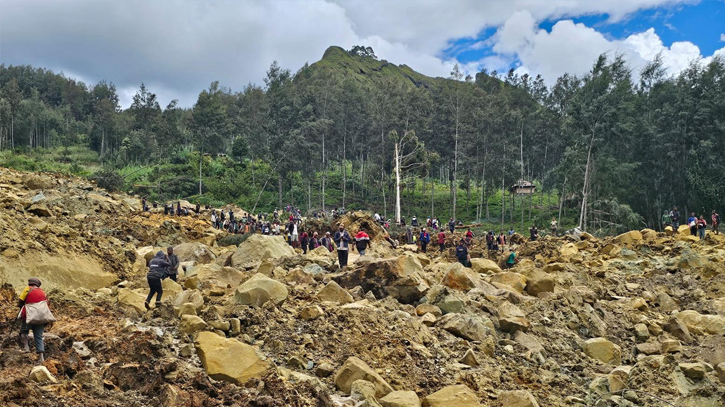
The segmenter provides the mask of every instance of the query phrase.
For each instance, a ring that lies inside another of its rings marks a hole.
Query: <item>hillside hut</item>
[[[519,180],[518,182],[511,186],[509,190],[511,194],[522,195],[527,195],[534,194],[536,186],[532,182],[524,180]]]

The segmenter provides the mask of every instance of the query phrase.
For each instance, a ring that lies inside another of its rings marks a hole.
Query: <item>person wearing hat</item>
[[[330,232],[326,232],[325,236],[322,238],[320,244],[325,247],[331,252],[334,250],[333,242],[331,237],[331,233]]]
[[[45,324],[36,324],[30,325],[26,323],[27,314],[25,305],[39,303],[45,301],[47,302],[47,298],[43,290],[40,289],[41,281],[37,278],[29,278],[28,285],[20,295],[19,304],[21,308],[20,312],[18,316],[21,321],[20,337],[20,341],[23,348],[22,352],[30,352],[29,345],[29,331],[32,330],[33,332],[36,351],[39,356],[39,362],[43,362],[45,353],[43,336],[44,332]]]
[[[352,239],[342,223],[339,223],[339,228],[335,235],[333,239],[337,246],[339,264],[341,268],[347,266],[349,245]]]

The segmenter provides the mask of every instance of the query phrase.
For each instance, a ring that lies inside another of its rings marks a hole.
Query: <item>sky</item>
[[[715,56],[725,56],[725,0],[210,0],[0,0],[0,63],[8,65],[28,64],[53,70],[92,85],[104,79],[116,85],[122,107],[127,108],[142,82],[157,95],[163,107],[174,98],[184,107],[192,107],[201,91],[214,81],[237,92],[250,83],[262,85],[265,72],[273,61],[294,72],[306,62],[313,63],[321,58],[326,48],[334,44],[348,49],[355,45],[371,46],[379,58],[398,64],[405,64],[426,75],[448,77],[456,62],[472,75],[482,70],[505,72],[512,68],[521,74],[541,75],[549,85],[564,73],[585,75],[599,54],[623,55],[636,75],[645,64],[660,55],[669,75],[675,75],[695,60],[705,64]]]

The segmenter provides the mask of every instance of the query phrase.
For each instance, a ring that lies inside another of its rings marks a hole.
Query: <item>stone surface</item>
[[[57,383],[57,380],[50,372],[45,366],[39,365],[41,366],[34,366],[30,372],[29,379],[35,382],[40,383]]]
[[[469,340],[482,342],[494,332],[493,325],[489,319],[483,316],[473,315],[465,315],[454,313],[443,316],[436,325],[456,336]]]
[[[260,273],[258,273],[237,288],[234,297],[236,303],[250,306],[260,307],[269,300],[275,304],[280,304],[288,297],[288,291],[285,285]]]
[[[258,234],[251,234],[244,242],[240,244],[233,256],[231,261],[233,266],[239,266],[268,259],[275,259],[295,255],[294,249],[288,244],[284,240],[282,236],[269,236]]]
[[[614,393],[622,390],[626,388],[632,368],[632,366],[619,366],[614,369],[608,374],[607,378],[609,385],[610,392]]]
[[[691,343],[693,339],[686,324],[676,316],[671,316],[668,321],[662,328],[676,338],[685,343]]]
[[[422,276],[423,270],[419,259],[410,253],[407,253],[398,257],[381,259],[367,259],[356,263],[353,269],[334,279],[342,288],[352,288],[360,285],[366,292],[372,292],[376,298],[381,299],[390,296],[402,303],[408,304],[420,300],[430,288]]]
[[[300,311],[299,315],[301,319],[306,320],[311,320],[316,319],[324,315],[324,312],[321,307],[316,305],[312,305],[314,306],[309,306],[305,307]]]
[[[382,407],[421,407],[420,401],[417,395],[414,391],[393,391],[384,397],[378,400]]]
[[[527,278],[523,275],[518,273],[512,272],[502,272],[493,275],[490,277],[490,281],[492,284],[495,283],[503,285],[510,287],[514,290],[519,293],[523,293],[527,282]]]
[[[487,259],[483,258],[471,258],[471,268],[474,272],[490,274],[494,273],[498,273],[502,271],[498,264],[492,260]]]
[[[699,334],[725,335],[725,316],[719,315],[713,315],[701,314],[693,310],[686,310],[678,313],[677,315],[677,319],[681,320],[687,327],[689,331]]]
[[[705,366],[701,363],[679,363],[679,367],[685,376],[693,380],[700,380],[704,378],[707,372]]]
[[[198,313],[204,305],[204,299],[201,293],[197,290],[185,290],[175,297],[172,303],[176,307],[181,307],[185,304],[189,303],[193,304]]]
[[[634,230],[618,235],[612,240],[617,244],[625,246],[632,246],[639,242],[643,240],[643,234],[639,231]]]
[[[346,290],[334,281],[330,281],[324,288],[319,291],[316,295],[319,301],[326,302],[332,302],[340,304],[345,304],[352,303],[354,300],[353,296]]]
[[[599,337],[597,338],[589,339],[584,344],[584,350],[586,355],[592,358],[608,364],[618,365],[621,364],[621,357],[622,355],[620,347],[605,338]]]
[[[473,367],[477,367],[480,363],[475,353],[472,349],[468,349],[464,355],[460,360],[460,363]]]
[[[466,292],[474,288],[478,287],[479,278],[478,274],[470,269],[465,267],[460,263],[452,263],[449,267],[440,284],[453,289]]]
[[[256,349],[235,339],[226,339],[210,332],[200,332],[194,343],[198,355],[207,374],[213,379],[227,381],[238,385],[242,385],[252,378],[258,378],[263,376],[269,368],[269,364],[260,357]]]
[[[192,334],[203,330],[207,328],[207,323],[201,318],[195,315],[182,315],[180,321],[179,328],[181,332],[188,334]]]
[[[534,397],[530,392],[523,390],[514,390],[512,391],[504,391],[499,394],[499,399],[503,406],[510,407],[539,407],[538,403]]]
[[[520,330],[523,331],[527,331],[531,324],[527,319],[525,314],[521,309],[507,301],[503,301],[498,307],[499,317],[499,325],[501,330],[505,332],[513,333]]]
[[[334,382],[337,388],[344,393],[349,394],[353,383],[358,380],[365,380],[374,384],[376,397],[383,397],[393,391],[392,387],[377,373],[359,358],[353,356],[347,359],[343,365],[337,371],[334,378]]]
[[[541,293],[550,292],[554,292],[555,284],[554,278],[547,274],[535,274],[528,279],[525,289],[528,294],[532,296],[537,296]]]
[[[479,399],[473,391],[468,387],[464,385],[454,385],[445,387],[440,390],[425,397],[422,402],[423,407],[477,407],[482,406],[479,401]]]
[[[145,312],[146,310],[144,303],[147,296],[140,290],[133,290],[126,288],[122,288],[118,290],[117,300],[119,304],[124,307],[128,307],[132,308],[141,313]],[[155,297],[153,299],[155,302]]]
[[[205,264],[215,262],[216,256],[210,247],[204,244],[196,242],[191,243],[184,243],[174,246],[174,252],[178,257],[180,262],[184,262],[193,261],[200,264]]]

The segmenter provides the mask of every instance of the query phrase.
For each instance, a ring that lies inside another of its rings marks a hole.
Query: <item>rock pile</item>
[[[46,279],[57,322],[46,334],[47,361],[37,367],[15,345],[16,327],[0,323],[0,405],[42,405],[49,406],[124,405],[199,406],[203,405],[420,407],[517,406],[662,406],[662,400],[681,406],[721,406],[725,401],[725,237],[711,235],[701,242],[647,230],[601,239],[589,235],[524,242],[514,247],[523,259],[513,269],[502,271],[499,258],[475,246],[471,269],[454,262],[444,254],[421,254],[407,247],[359,258],[342,271],[335,264],[335,255],[322,248],[303,256],[277,238],[251,236],[237,246],[219,247],[205,220],[138,213],[133,197],[109,194],[84,181],[49,174],[25,174],[4,170],[0,175],[0,257],[0,291],[0,314],[5,322],[15,318],[17,293],[30,273]],[[163,300],[148,312],[143,304],[147,290],[144,273],[148,256],[172,244],[185,265],[178,284],[165,279]],[[353,213],[342,220],[351,228],[360,227],[367,217]]]

